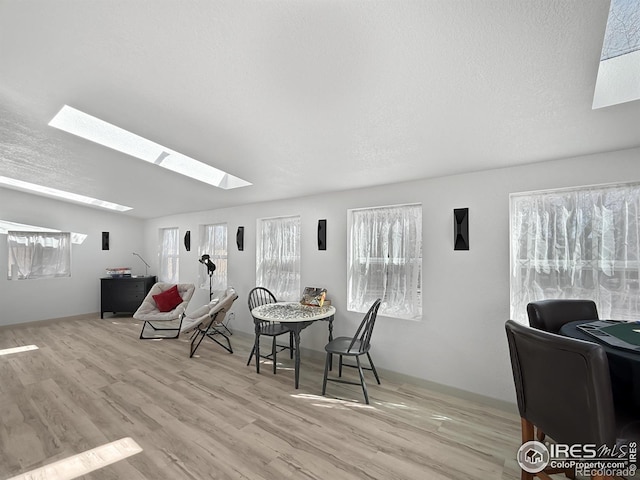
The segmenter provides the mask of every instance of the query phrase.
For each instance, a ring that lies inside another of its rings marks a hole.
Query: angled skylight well
[[[158,165],[177,173],[223,189],[230,189],[252,185],[251,183],[221,170],[175,151],[69,106],[65,105],[49,123],[49,125],[72,134],[126,154],[144,161]]]
[[[611,0],[610,8],[597,78],[592,108],[595,109],[640,99],[640,0]]]
[[[0,234],[6,234],[10,231],[46,232],[61,232],[61,230],[38,226],[31,225],[0,219]],[[72,232],[70,232],[71,240],[72,244],[81,244],[87,239],[87,234]]]
[[[125,206],[111,202],[102,200],[49,187],[15,179],[10,177],[0,176],[0,185],[17,190],[48,197],[60,199],[80,204],[122,212],[132,210],[132,207]]]

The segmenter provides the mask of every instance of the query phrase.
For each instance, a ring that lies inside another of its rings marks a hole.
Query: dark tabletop
[[[640,353],[614,347],[603,342],[599,342],[596,338],[578,329],[579,325],[591,322],[595,320],[581,320],[568,323],[562,326],[559,332],[561,335],[587,341],[601,345],[604,349],[607,355],[611,376],[611,381],[614,399],[615,404],[625,407],[640,408]]]

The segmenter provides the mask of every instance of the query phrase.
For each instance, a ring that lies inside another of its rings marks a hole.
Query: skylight
[[[593,109],[599,108],[640,99],[640,0],[611,0],[610,8],[596,84],[593,103]]]
[[[45,227],[31,225],[14,222],[0,219],[0,234],[6,234],[10,231],[40,232],[61,232],[61,230],[53,229]],[[71,240],[72,244],[81,244],[87,239],[87,234],[70,232]]]
[[[53,188],[31,183],[3,176],[0,176],[0,184],[14,189],[49,197],[57,198],[69,201],[122,212],[127,211],[132,209],[132,207],[125,206],[110,202],[86,196],[60,190]]]
[[[232,189],[252,185],[249,182],[175,151],[135,134],[66,105],[65,105],[49,123],[49,125],[75,135],[142,160],[155,164],[180,174],[223,189]]]

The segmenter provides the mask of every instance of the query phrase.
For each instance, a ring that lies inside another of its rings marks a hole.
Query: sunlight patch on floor
[[[309,400],[316,403],[311,404],[322,408],[343,409],[349,409],[353,408],[364,409],[376,409],[375,406],[353,401],[344,400],[340,399],[308,394],[294,394],[290,397],[306,400]]]
[[[127,437],[95,448],[19,475],[12,477],[7,480],[72,480],[141,452],[142,448],[132,439]]]
[[[431,417],[432,419],[441,421],[445,421],[452,420],[451,418],[446,416],[437,414],[433,414]]]
[[[0,356],[29,351],[36,350],[39,348],[35,345],[25,345],[27,346],[16,347],[4,349],[0,350]]]

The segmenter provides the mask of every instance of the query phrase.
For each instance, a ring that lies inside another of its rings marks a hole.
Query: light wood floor
[[[319,358],[303,357],[299,390],[294,390],[292,363],[285,352],[279,356],[278,375],[271,374],[270,364],[263,364],[258,376],[254,364],[246,366],[252,336],[232,335],[233,356],[209,340],[201,345],[197,358],[188,358],[188,339],[138,341],[139,324],[128,316],[99,319],[99,315],[0,329],[0,349],[35,344],[39,349],[0,357],[0,480],[17,475],[125,437],[131,437],[144,451],[82,477],[88,479],[162,480],[243,479],[393,480],[398,479],[518,479],[520,474],[514,455],[520,444],[519,419],[516,415],[409,384],[394,383],[382,375],[380,386],[368,375],[371,406],[364,405],[360,387],[329,383],[327,397],[320,397],[323,365]],[[358,371],[346,368],[343,375],[356,377]]]

